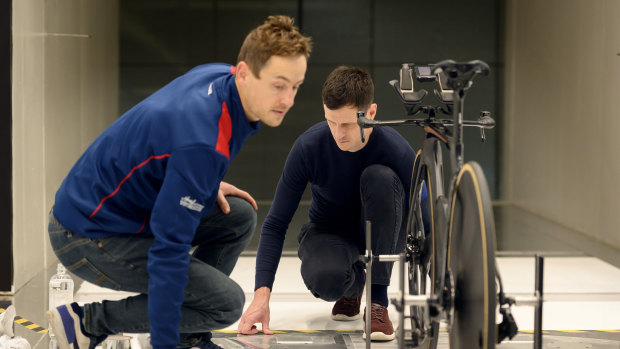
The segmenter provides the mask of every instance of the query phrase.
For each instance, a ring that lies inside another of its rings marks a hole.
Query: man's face
[[[245,62],[240,62],[237,67],[237,84],[245,112],[249,121],[261,121],[267,125],[273,127],[279,126],[288,110],[293,106],[296,93],[303,82],[307,66],[307,59],[302,55],[292,57],[274,56],[270,57],[260,72],[258,77],[253,74]]]
[[[364,129],[365,137],[365,143],[361,142],[360,128],[357,123],[357,116],[358,108],[354,106],[345,106],[338,109],[332,110],[328,108],[324,105],[325,118],[330,129],[332,135],[337,145],[342,151],[357,152],[365,146],[373,129]],[[368,109],[365,116],[370,119],[374,119],[378,105],[372,103]]]

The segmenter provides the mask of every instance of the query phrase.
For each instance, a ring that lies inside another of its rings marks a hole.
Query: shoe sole
[[[57,344],[60,349],[89,349],[89,343],[79,343],[77,336],[81,332],[80,325],[80,320],[78,316],[72,312],[67,311],[65,305],[65,309],[67,312],[64,321],[58,309],[54,309],[47,312],[47,317],[50,325],[50,329],[54,334]],[[66,325],[72,326],[74,333],[73,343],[69,343],[65,329]]]
[[[390,335],[386,334],[382,332],[371,332],[371,341],[390,341],[394,339],[395,339],[395,332]],[[364,332],[362,338],[366,340],[366,335]]]
[[[344,314],[333,314],[331,315],[331,319],[337,321],[352,321],[357,320],[361,318],[361,314],[359,313],[353,316],[348,316]]]

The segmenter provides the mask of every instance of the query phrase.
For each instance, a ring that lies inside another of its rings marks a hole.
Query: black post
[[[13,277],[12,234],[13,225],[12,216],[12,112],[11,82],[12,52],[11,27],[12,0],[0,0],[0,157],[3,163],[0,167],[0,221],[4,225],[0,231],[0,292],[11,292]]]
[[[371,236],[372,238],[371,227],[371,221],[367,219],[366,224],[366,229],[365,233],[366,239],[366,254],[367,258],[366,271],[366,280],[365,284],[366,288],[366,302],[365,331],[366,335],[365,348],[370,349],[371,347],[371,327],[370,329],[371,321],[371,289],[372,273],[373,261],[374,257],[372,251]]]
[[[542,318],[543,306],[543,283],[544,265],[544,261],[543,256],[536,255],[535,272],[535,291],[538,298],[537,302],[535,306],[534,319],[534,349],[542,349],[542,324],[543,316]]]

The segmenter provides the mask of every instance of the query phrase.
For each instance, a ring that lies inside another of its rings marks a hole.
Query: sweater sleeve
[[[212,208],[216,198],[221,177],[226,167],[226,158],[212,149],[202,147],[182,150],[171,154],[166,170],[166,174],[151,214],[150,224],[154,237],[154,241],[148,253],[148,262],[149,284],[148,311],[150,323],[151,342],[154,348],[175,348],[179,341],[179,325],[181,321],[181,305],[184,299],[184,292],[188,279],[188,271],[190,260],[189,252],[199,220]]]
[[[298,139],[293,146],[286,161],[283,172],[278,183],[275,196],[268,214],[263,224],[257,253],[255,283],[255,289],[265,286],[272,288],[276,272],[281,256],[286,232],[309,180],[307,167],[304,161],[302,142]]]

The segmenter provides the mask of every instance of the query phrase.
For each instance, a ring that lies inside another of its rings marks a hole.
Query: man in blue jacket
[[[104,131],[82,155],[61,184],[50,216],[49,231],[51,244],[59,260],[73,273],[86,280],[104,287],[139,293],[126,299],[86,304],[82,307],[75,303],[54,308],[47,314],[60,349],[92,349],[108,335],[125,332],[135,333],[150,332],[153,348],[212,347],[209,330],[223,328],[233,323],[240,317],[244,303],[244,294],[241,288],[228,277],[242,251],[250,239],[256,224],[256,203],[250,194],[222,181],[229,165],[249,136],[257,132],[259,121],[273,127],[280,125],[303,81],[311,48],[310,38],[303,36],[287,16],[271,16],[261,25],[249,33],[240,49],[237,65],[209,64],[198,66],[170,83],[128,111]]]
[[[336,301],[331,316],[333,320],[355,320],[361,317],[360,305],[365,279],[364,264],[358,261],[365,248],[364,220],[370,220],[372,224],[372,248],[375,255],[401,253],[404,249],[408,197],[415,153],[405,139],[391,127],[364,129],[366,142],[362,142],[357,121],[357,111],[364,111],[368,119],[374,119],[378,105],[373,103],[374,87],[371,77],[366,71],[355,67],[340,66],[329,74],[323,86],[322,96],[326,121],[314,125],[298,138],[290,151],[277,187],[273,203],[263,225],[257,254],[254,299],[241,318],[238,329],[239,334],[257,333],[256,323],[261,323],[263,333],[272,333],[269,328],[270,313],[269,300],[287,229],[308,183],[311,189],[312,199],[308,215],[310,222],[302,227],[298,236],[302,278],[313,295],[327,301]],[[371,340],[391,340],[396,336],[387,311],[387,288],[390,282],[392,263],[374,263],[372,272],[371,310]]]

